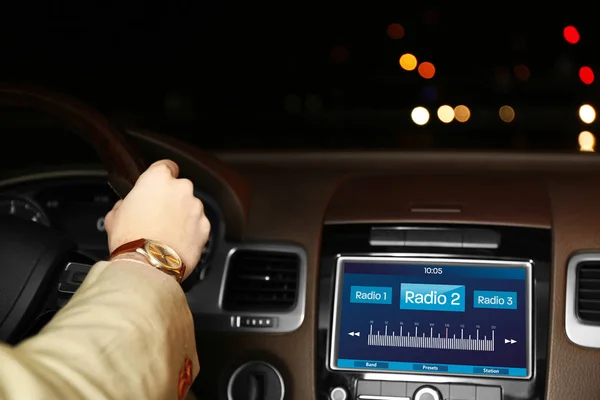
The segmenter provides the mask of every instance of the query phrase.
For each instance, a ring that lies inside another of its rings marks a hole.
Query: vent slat
[[[585,289],[580,287],[579,290],[579,299],[591,299],[591,300],[595,299],[600,300],[600,290],[592,289]]]
[[[578,266],[577,275],[577,313],[579,318],[583,321],[600,324],[600,263],[596,262],[584,262]]]
[[[580,298],[579,302],[579,306],[581,310],[582,309],[590,311],[600,311],[600,300],[581,300]]]
[[[230,257],[223,303],[223,309],[234,311],[287,311],[295,306],[298,289],[300,261],[299,256],[293,253],[286,253],[252,250],[238,250]]]
[[[586,270],[582,270],[580,271],[580,275],[581,279],[595,279],[600,280],[600,271],[597,271],[588,269]]]

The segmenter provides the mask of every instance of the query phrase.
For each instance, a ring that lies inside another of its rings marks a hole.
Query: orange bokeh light
[[[387,35],[392,39],[399,39],[403,38],[405,33],[404,29],[401,25],[397,23],[393,23],[388,26],[387,31]]]
[[[409,53],[406,53],[400,57],[399,62],[400,66],[405,70],[410,71],[414,70],[417,66],[418,62],[415,56]]]
[[[419,75],[425,79],[430,79],[434,76],[436,71],[434,66],[432,63],[428,62],[422,62],[418,67],[418,71]]]

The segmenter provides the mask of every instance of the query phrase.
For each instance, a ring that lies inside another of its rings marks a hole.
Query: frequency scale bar
[[[368,337],[368,346],[391,347],[424,348],[433,349],[461,350],[472,351],[495,351],[495,332],[492,328],[491,337],[489,340],[485,334],[481,339],[478,328],[475,339],[470,335],[465,339],[463,329],[461,329],[461,337],[457,339],[456,335],[448,337],[448,327],[445,331],[445,336],[438,334],[435,338],[432,327],[427,337],[425,333],[419,334],[417,326],[412,336],[410,331],[403,332],[403,328],[401,325],[399,335],[395,335],[395,330],[389,336],[387,324],[383,336],[378,330],[376,334],[373,333],[373,326],[371,325]]]

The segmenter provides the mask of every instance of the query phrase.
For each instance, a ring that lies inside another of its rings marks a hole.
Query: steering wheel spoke
[[[75,292],[83,282],[88,273],[93,265],[93,264],[77,262],[68,262],[60,276],[57,288],[58,292],[63,295],[73,295]]]

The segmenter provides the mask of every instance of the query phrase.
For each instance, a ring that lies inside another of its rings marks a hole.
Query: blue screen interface
[[[394,372],[529,378],[528,361],[528,317],[529,313],[528,288],[528,268],[524,263],[509,266],[420,264],[344,260],[340,265],[341,272],[338,276],[337,326],[331,362],[334,368],[344,370],[368,370]]]

